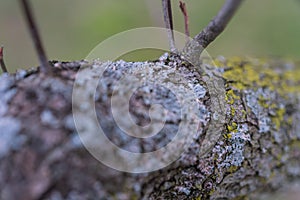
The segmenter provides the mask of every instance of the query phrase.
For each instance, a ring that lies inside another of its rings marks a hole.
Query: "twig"
[[[29,3],[28,0],[20,0],[21,6],[25,15],[28,27],[29,30],[36,49],[39,59],[41,67],[41,71],[44,73],[49,74],[53,71],[52,70],[51,66],[50,66],[45,52],[41,41],[37,26],[34,19],[35,19],[32,13],[33,13]]]
[[[4,62],[4,58],[3,54],[4,48],[2,45],[0,48],[0,65],[3,72],[6,73],[8,72],[6,66]]]
[[[194,40],[198,42],[200,46],[204,49],[205,48],[213,41],[217,38],[217,36],[221,34],[239,7],[243,0],[226,0],[225,4],[223,6],[215,18],[210,22],[206,28],[202,30],[199,34],[194,37]]]
[[[186,5],[184,2],[180,1],[179,4],[180,2],[179,8],[180,6],[181,11],[184,16],[185,32],[187,39],[187,43],[189,40],[190,35],[189,30],[189,22],[187,10]]]
[[[171,51],[172,52],[174,52],[176,50],[175,45],[173,29],[173,23],[172,14],[171,1],[169,0],[162,0],[163,12],[164,16],[164,20],[165,26],[167,30],[168,38]]]

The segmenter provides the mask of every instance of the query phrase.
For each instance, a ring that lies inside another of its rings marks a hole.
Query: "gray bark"
[[[118,146],[128,151],[141,152],[149,152],[165,146],[174,136],[182,120],[180,108],[176,95],[167,89],[149,82],[139,88],[130,100],[130,113],[137,124],[146,125],[151,121],[148,112],[151,104],[161,104],[167,110],[166,123],[159,135],[146,139],[139,139],[127,136],[119,130],[112,116],[110,99],[117,83],[122,77],[135,73],[135,69],[152,69],[155,73],[162,68],[166,69],[160,74],[168,78],[178,75],[187,81],[196,94],[199,119],[198,129],[191,133],[192,140],[179,159],[170,165],[157,171],[137,174],[117,171],[106,166],[93,157],[81,143],[73,119],[73,112],[76,107],[84,109],[86,105],[84,101],[72,107],[72,87],[83,87],[83,96],[90,94],[90,90],[85,83],[73,84],[80,67],[84,70],[97,70],[102,63],[97,62],[90,64],[86,62],[52,62],[54,75],[48,76],[35,69],[26,71],[22,70],[13,75],[1,75],[0,83],[0,199],[7,200],[23,199],[27,200],[50,199],[180,199],[256,199],[280,189],[299,183],[300,173],[300,148],[299,79],[300,81],[298,64],[272,60],[267,62],[259,60],[234,60],[218,59],[216,63],[220,66],[216,69],[210,64],[205,64],[213,73],[207,74],[174,55],[158,61],[143,63],[127,63],[122,61],[107,63],[107,68],[97,88],[95,95],[95,108],[98,121],[109,139]],[[224,124],[216,129],[211,140],[207,140],[209,125],[217,121],[219,111],[224,117]],[[225,102],[224,106],[216,111],[217,102],[212,99],[223,98],[219,100]],[[224,87],[224,94],[218,94],[218,88],[222,83]],[[214,143],[203,154],[203,149],[210,141]],[[216,84],[208,80],[224,80]]]

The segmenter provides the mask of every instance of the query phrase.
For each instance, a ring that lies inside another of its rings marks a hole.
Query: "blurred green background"
[[[100,42],[116,33],[134,28],[146,26],[163,26],[161,0],[46,0],[31,0],[42,37],[49,59],[67,61],[84,59],[91,50]],[[228,56],[238,55],[259,57],[274,56],[286,57],[299,60],[300,56],[300,0],[245,0],[243,5],[222,35],[208,48],[208,52],[213,56],[221,55]],[[18,0],[0,0],[0,45],[5,45],[5,61],[10,71],[21,68],[26,68],[38,65],[38,61],[20,9]],[[185,0],[190,18],[190,31],[192,36],[196,34],[207,25],[210,20],[217,12],[225,0]],[[172,0],[175,25],[176,30],[184,32],[183,18],[178,6],[180,1]],[[138,53],[134,60],[153,59],[162,52],[145,52],[144,56]]]

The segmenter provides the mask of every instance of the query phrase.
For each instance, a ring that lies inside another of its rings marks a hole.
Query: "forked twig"
[[[33,13],[29,3],[28,0],[20,0],[21,6],[25,15],[28,27],[38,55],[41,67],[41,71],[44,73],[48,74],[52,72],[52,69],[50,65],[49,64],[46,54],[44,50],[38,29],[36,23],[34,19]]]
[[[180,6],[181,11],[184,16],[185,32],[187,39],[187,43],[189,40],[190,35],[189,30],[189,22],[187,10],[186,5],[184,2],[180,1],[179,4],[180,2],[179,8]]]
[[[164,20],[165,26],[167,30],[168,38],[171,51],[172,52],[174,52],[176,50],[174,38],[173,25],[173,19],[172,14],[171,1],[169,0],[162,0],[163,12],[164,16]]]
[[[3,72],[6,73],[8,72],[6,66],[4,62],[4,54],[3,56],[4,52],[3,54],[4,48],[2,45],[0,48],[0,65]]]
[[[239,7],[243,0],[226,0],[225,4],[223,6],[219,12],[214,18],[208,25],[206,28],[205,28],[198,34],[194,37],[194,40],[198,42],[198,43],[203,49],[205,48],[219,36],[223,31],[235,13]]]

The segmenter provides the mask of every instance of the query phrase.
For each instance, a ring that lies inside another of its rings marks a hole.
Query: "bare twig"
[[[185,33],[187,37],[187,43],[189,40],[190,35],[189,30],[189,22],[187,10],[186,5],[184,2],[180,1],[179,4],[180,2],[179,8],[180,6],[181,11],[184,16],[185,32]]]
[[[194,40],[197,41],[202,48],[206,48],[209,44],[217,38],[217,36],[221,34],[235,13],[242,2],[244,0],[226,0],[225,4],[223,6],[215,18],[210,22],[206,28],[202,30],[199,34],[194,37]]]
[[[163,8],[164,18],[165,26],[167,30],[169,42],[170,48],[173,53],[176,50],[175,45],[173,29],[173,23],[172,14],[171,1],[169,0],[162,0],[162,4]]]
[[[3,54],[4,48],[2,45],[0,48],[0,65],[3,72],[6,73],[8,72],[6,66],[4,62],[4,58]]]
[[[41,71],[48,74],[52,72],[52,69],[50,65],[49,64],[46,54],[44,50],[38,29],[34,19],[35,19],[32,13],[32,11],[29,3],[28,0],[20,0],[21,6],[25,15],[29,30],[36,49],[39,59],[41,67]]]

